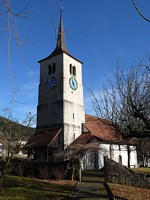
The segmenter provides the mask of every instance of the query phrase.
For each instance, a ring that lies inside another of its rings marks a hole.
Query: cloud
[[[29,70],[25,72],[25,75],[31,77],[37,76],[36,77],[39,75],[39,70],[34,71],[30,70]]]
[[[24,84],[21,88],[23,89],[21,90],[25,90],[31,92],[38,89],[38,82],[32,80],[32,81],[29,82]]]

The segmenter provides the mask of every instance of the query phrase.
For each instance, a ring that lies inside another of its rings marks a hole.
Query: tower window
[[[56,71],[56,64],[54,63],[51,65],[49,65],[49,75],[52,74],[54,74]]]
[[[74,134],[73,132],[73,140],[75,140],[76,136],[75,132]]]
[[[71,64],[70,65],[70,74],[76,76],[76,67]]]
[[[52,66],[50,64],[49,66],[49,76],[52,72],[51,71]]]
[[[76,76],[76,68],[77,67],[73,66],[73,75]]]
[[[71,63],[70,66],[70,74],[73,74],[73,67]]]
[[[56,69],[56,64],[54,62],[52,68],[53,73],[55,73]]]
[[[73,114],[73,120],[74,118],[74,112]]]

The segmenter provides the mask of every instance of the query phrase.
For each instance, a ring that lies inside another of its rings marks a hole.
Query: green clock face
[[[45,85],[47,89],[51,90],[56,86],[57,82],[57,80],[55,76],[53,75],[49,76],[46,80]]]
[[[72,76],[69,80],[69,82],[71,89],[75,91],[78,87],[78,85],[77,80],[73,77]]]

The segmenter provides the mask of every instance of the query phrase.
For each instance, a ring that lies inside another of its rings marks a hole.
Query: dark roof
[[[56,47],[52,53],[47,57],[43,59],[40,60],[39,63],[58,54],[63,53],[65,53],[81,63],[83,63],[77,59],[70,54],[66,47],[65,37],[65,33],[62,20],[62,15],[60,15],[60,22],[58,31],[57,40]]]
[[[52,130],[39,132],[32,136],[29,140],[24,147],[25,148],[41,147],[49,147],[54,148],[52,147],[56,148],[55,147],[57,148],[58,146],[58,136],[61,130],[62,129],[54,129]]]

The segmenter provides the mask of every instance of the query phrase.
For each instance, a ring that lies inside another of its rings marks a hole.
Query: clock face
[[[57,80],[55,76],[53,75],[49,76],[46,80],[45,85],[47,89],[51,90],[56,86],[57,82]]]
[[[75,91],[78,87],[78,85],[77,80],[73,77],[72,76],[69,80],[69,82],[71,89]]]

